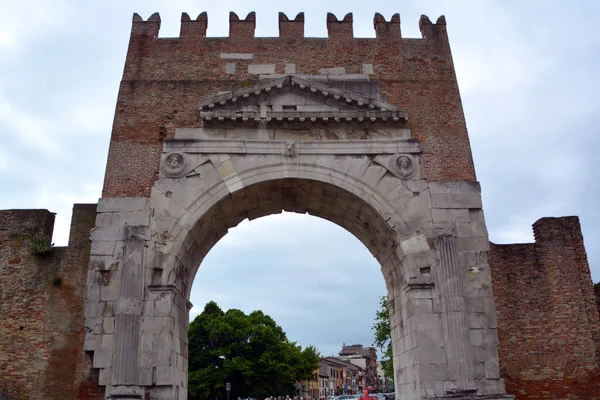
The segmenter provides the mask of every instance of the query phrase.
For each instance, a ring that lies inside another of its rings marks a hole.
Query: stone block
[[[91,246],[90,254],[93,256],[97,255],[102,256],[108,255],[112,255],[115,253],[116,245],[116,241],[92,241]]]
[[[153,315],[157,317],[164,317],[171,316],[173,311],[172,307],[173,305],[171,296],[160,296],[153,301]]]
[[[492,298],[491,275],[491,271],[489,265],[484,266],[478,266],[469,268],[464,278],[463,285],[463,294],[465,298],[471,299],[475,302],[482,298]],[[476,303],[470,303],[470,307],[474,309],[478,306]],[[489,306],[489,304],[482,304],[482,306]],[[487,302],[491,301],[491,299],[485,301]],[[490,313],[493,310],[489,309]]]
[[[368,64],[363,64],[363,74],[367,75],[371,75],[374,74],[373,64],[370,64],[366,63]]]
[[[101,339],[101,335],[89,332],[85,334],[84,347],[84,351],[93,351],[100,350]]]
[[[491,328],[487,328],[489,329],[483,329],[482,332],[482,346],[491,347],[498,347],[499,343],[498,335],[497,333],[497,329]]]
[[[445,364],[446,360],[445,349],[443,348],[433,347],[425,348],[427,347],[422,347],[417,349],[418,353],[418,360],[420,364]]]
[[[115,303],[115,310],[116,314],[126,314],[141,315],[142,307],[142,303],[140,300],[133,298],[119,298]]]
[[[481,188],[479,182],[459,182],[430,182],[429,185],[430,192],[433,194],[465,194],[469,193],[476,194],[481,193]]]
[[[169,385],[173,384],[174,380],[174,372],[173,367],[155,367],[155,385]]]
[[[471,313],[467,313],[468,322],[470,329],[481,329],[490,328],[497,329],[497,323],[495,313],[473,312],[469,312]]]
[[[345,68],[343,67],[335,67],[331,68],[322,68],[319,73],[325,75],[339,75],[346,74]]]
[[[154,349],[157,350],[166,351],[170,353],[172,351],[173,343],[173,335],[170,333],[160,333],[155,335],[154,342]]]
[[[150,365],[154,367],[167,367],[171,365],[171,352],[162,350],[153,350],[150,356]]]
[[[457,222],[469,222],[469,209],[445,209],[432,209],[431,212],[434,225],[450,223]]]
[[[112,226],[136,225],[140,225],[147,226],[149,223],[149,214],[145,209],[144,211],[130,212],[120,212],[112,214]]]
[[[275,72],[275,64],[252,64],[248,65],[248,74],[258,75],[263,74],[274,74]]]
[[[112,368],[104,368],[99,370],[99,383],[97,383],[101,386],[107,386],[111,384]]]
[[[420,313],[429,314],[433,313],[433,306],[432,299],[421,299],[415,298],[413,299],[408,301],[408,304],[413,306],[413,309],[414,313]]]
[[[154,347],[154,339],[155,333],[152,332],[142,331],[141,336],[141,349],[143,353],[150,354],[152,350]]]
[[[448,368],[447,364],[443,363],[441,364],[423,364],[419,365],[419,371],[421,379],[426,382],[439,381],[444,381],[448,379]]]
[[[100,296],[102,301],[114,301],[119,299],[119,286],[116,284],[112,285],[106,286],[100,286]]]
[[[87,288],[87,301],[92,302],[97,302],[101,301],[100,292],[100,286],[94,282],[90,283],[92,284],[88,283]],[[91,272],[93,276],[95,276],[97,271],[88,271],[88,279],[89,281],[90,272]]]
[[[172,333],[174,334],[177,327],[177,325],[175,325],[175,321],[174,318],[170,317],[162,317],[161,333]],[[187,339],[187,324],[186,326],[186,331],[181,333],[184,335]]]
[[[457,245],[458,249],[462,252],[472,252],[489,251],[490,247],[489,240],[487,236],[481,237],[457,237]]]
[[[102,320],[102,333],[105,334],[110,334],[114,333],[115,322],[115,318],[113,317],[103,317]]]
[[[112,213],[117,212],[128,212],[143,211],[146,209],[148,198],[102,198],[98,201],[97,212],[101,213],[108,212]]]
[[[86,325],[90,320],[90,324],[96,319],[94,318],[102,317],[106,303],[102,301],[85,301],[85,315]]]
[[[100,349],[104,351],[114,351],[114,335],[112,334],[105,334],[101,335],[101,344]]]
[[[293,63],[286,63],[285,66],[285,74],[296,74],[296,65]]]
[[[224,59],[245,60],[250,60],[254,57],[252,53],[220,53],[220,59]]]
[[[482,209],[469,209],[469,219],[471,223],[471,228],[474,236],[488,236],[488,233],[485,221],[484,213]]]
[[[400,245],[404,254],[407,255],[418,253],[425,251],[430,250],[430,247],[425,236],[422,234],[418,235],[402,241]]]
[[[101,330],[102,322],[101,314],[97,316],[90,316],[86,311],[85,328],[86,332],[89,333],[97,334],[101,334]]]
[[[473,363],[473,367],[474,379],[477,380],[484,379],[485,377],[485,363],[481,362],[475,362]]]
[[[225,68],[225,73],[228,74],[235,74],[236,72],[236,63],[226,63]]]
[[[482,346],[483,342],[483,329],[469,329],[470,344],[475,347],[479,347]]]
[[[142,320],[141,329],[142,327],[142,332],[159,333],[160,333],[162,328],[163,322],[161,317],[154,317],[152,318],[145,318]]]
[[[424,396],[423,398],[431,399],[444,397],[444,382],[429,381],[422,383],[422,388],[421,392]]]
[[[95,225],[96,227],[103,226],[110,226],[112,223],[112,213],[98,213],[96,217],[96,221]]]
[[[93,368],[108,368],[112,366],[112,358],[113,352],[111,351],[95,351],[93,357]]]
[[[119,269],[122,256],[121,254],[116,254],[114,255],[94,255],[90,257],[88,276],[91,278],[98,278],[97,271],[117,270]],[[98,284],[99,281],[95,279],[88,279],[88,284]]]
[[[485,370],[485,377],[488,379],[500,379],[500,377],[499,362],[497,356],[496,358],[491,358],[484,362]]]
[[[477,209],[482,208],[481,195],[478,193],[455,193],[437,194],[431,193],[432,207],[440,209],[468,209],[472,208]]]
[[[494,313],[495,309],[494,298],[492,297],[482,297],[474,298],[466,297],[465,302],[466,312],[475,312]]]
[[[478,382],[479,386],[479,394],[484,395],[492,395],[496,394],[506,393],[505,388],[504,381],[500,379],[483,379]],[[505,396],[498,396],[498,398],[503,399],[511,399],[511,397]]]
[[[151,367],[143,367],[139,368],[139,384],[145,386],[153,386],[152,377],[153,368]]]
[[[90,232],[90,240],[95,241],[111,241],[115,242],[120,240],[124,240],[124,228],[116,226],[105,226],[101,227],[97,227],[93,228]]]
[[[413,332],[422,331],[428,331],[441,329],[442,326],[439,314],[415,314],[406,320],[407,322]]]

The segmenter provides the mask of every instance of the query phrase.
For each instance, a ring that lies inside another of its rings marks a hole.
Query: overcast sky
[[[372,17],[378,11],[388,19],[397,11],[401,14],[403,37],[419,37],[418,20],[421,13],[434,20],[445,14],[479,181],[491,240],[497,243],[532,242],[531,223],[543,216],[580,215],[594,282],[600,280],[600,213],[598,205],[600,171],[599,150],[600,36],[595,28],[600,17],[600,1],[406,1],[368,2],[351,0],[286,2],[236,0],[224,2],[175,1],[112,1],[95,2],[48,0],[13,2],[4,0],[0,12],[0,208],[46,208],[57,213],[55,243],[66,245],[72,203],[96,202],[100,196],[116,98],[124,64],[133,11],[146,19],[156,10],[162,15],[161,37],[178,36],[181,11],[195,18],[201,11],[209,11],[208,36],[228,36],[228,11],[235,11],[243,18],[250,10],[257,13],[256,36],[277,36],[277,11],[285,11],[290,18],[302,11],[306,14],[306,36],[326,37],[325,17],[329,10],[340,18],[353,11],[355,37],[374,37]],[[346,231],[324,220],[296,214],[283,214],[241,224],[215,246],[202,265],[194,283],[193,312],[199,312],[208,300],[216,300],[223,308],[260,309],[273,316],[293,340],[317,346],[326,356],[339,351],[343,342],[372,344],[371,327],[378,297],[386,293],[379,266],[363,245]]]

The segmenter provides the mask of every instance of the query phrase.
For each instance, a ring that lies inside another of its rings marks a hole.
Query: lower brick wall
[[[589,400],[600,399],[600,373],[598,369],[592,370],[585,369],[578,365],[576,361],[568,361],[565,356],[553,354],[533,354],[522,357],[520,361],[503,366],[503,375],[508,393],[513,394],[519,400],[548,399],[584,399]]]
[[[89,357],[83,352],[84,328],[84,309],[87,286],[87,273],[90,247],[89,234],[95,223],[96,205],[74,205],[69,247],[56,248],[50,253],[42,256],[30,254],[29,246],[32,236],[43,236],[49,241],[52,235],[54,215],[46,210],[0,210],[0,314],[4,317],[0,321],[0,399],[18,400],[25,399],[103,399],[103,390],[97,386],[97,376],[92,369]],[[60,286],[52,284],[55,277],[59,277],[63,280]]]
[[[491,245],[489,260],[491,267],[498,326],[500,366],[509,393],[515,395],[518,400],[539,399],[600,399],[599,359],[600,341],[600,314],[597,308],[578,217],[559,218],[544,218],[534,223],[535,243],[508,245]]]

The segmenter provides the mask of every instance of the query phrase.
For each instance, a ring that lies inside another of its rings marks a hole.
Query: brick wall
[[[157,38],[161,19],[156,13],[146,21],[135,15],[122,81],[118,97],[102,197],[148,197],[152,186],[157,178],[163,139],[174,136],[175,127],[201,127],[197,102],[225,91],[258,83],[260,76],[247,73],[249,64],[274,64],[276,74],[284,74],[286,64],[293,63],[297,74],[319,74],[322,68],[343,67],[348,74],[363,74],[363,64],[372,64],[374,73],[369,79],[379,81],[390,102],[408,113],[409,124],[413,137],[420,139],[422,151],[422,175],[432,181],[474,181],[475,175],[463,111],[443,17],[434,24],[426,17],[422,17],[420,23],[423,39],[405,39],[400,37],[400,20],[396,14],[388,23],[378,14],[374,21],[377,38],[353,38],[352,14],[339,21],[330,13],[327,18],[328,38],[304,38],[304,19],[301,13],[291,22],[284,14],[279,17],[280,38],[254,38],[255,17],[253,13],[242,21],[233,13],[230,18],[230,36],[226,38],[206,38],[207,15],[202,13],[195,21],[183,14],[180,38]],[[252,54],[252,59],[222,59],[221,53],[239,53]],[[226,63],[236,63],[234,75],[226,73]]]
[[[33,255],[29,249],[31,237],[40,236],[51,239],[55,215],[45,210],[0,210],[0,316],[0,368],[0,398],[13,400],[22,399],[103,399],[103,392],[97,388],[97,377],[90,386],[90,379],[94,378],[88,356],[83,353],[84,327],[84,309],[90,244],[89,232],[95,223],[95,205],[74,205],[69,246],[56,248],[45,256]],[[63,281],[59,287],[53,284],[54,277],[60,277]],[[77,395],[80,387],[84,389],[85,395]]]
[[[499,351],[501,367],[509,393],[516,395],[518,399],[600,399],[599,365],[600,361],[600,316],[598,312],[578,217],[542,218],[533,225],[535,243],[504,245],[492,244],[489,258],[492,269],[493,287],[498,321]]]

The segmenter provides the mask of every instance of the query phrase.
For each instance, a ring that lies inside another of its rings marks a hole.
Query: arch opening
[[[307,215],[286,212],[250,221],[246,220],[225,235],[211,250],[203,261],[195,278],[190,298],[195,307],[190,311],[190,325],[208,301],[215,301],[224,312],[229,309],[241,309],[246,315],[258,309],[272,317],[286,333],[289,340],[303,346],[314,345],[323,357],[337,356],[343,345],[362,343],[367,349],[373,342],[372,327],[376,311],[380,304],[379,298],[386,293],[384,281],[377,267],[378,263],[357,239],[342,228],[328,221]],[[306,396],[305,389],[309,387],[309,395],[316,399],[331,392],[319,392],[316,381],[304,385],[301,395]],[[348,384],[347,394],[354,394],[362,390],[362,385],[358,379]],[[197,363],[188,367],[190,375],[199,367]],[[193,347],[193,336],[190,331],[190,353]],[[382,360],[378,349],[377,360]],[[242,397],[253,394],[243,392]],[[191,380],[188,385],[198,385]],[[246,387],[238,383],[237,388]],[[289,394],[285,392],[268,394]],[[336,386],[334,393],[339,394]]]
[[[189,301],[191,285],[204,258],[210,250],[230,229],[246,219],[251,220],[285,211],[312,215],[329,221],[343,228],[355,236],[371,253],[378,261],[380,265],[396,265],[400,262],[393,250],[397,244],[394,238],[394,232],[374,208],[354,194],[346,190],[328,183],[313,180],[294,178],[286,178],[257,183],[244,188],[242,193],[236,192],[226,194],[206,212],[198,218],[185,237],[182,248],[183,253],[178,258],[183,273],[176,275],[181,277],[177,283]],[[386,283],[389,278],[384,272]]]

